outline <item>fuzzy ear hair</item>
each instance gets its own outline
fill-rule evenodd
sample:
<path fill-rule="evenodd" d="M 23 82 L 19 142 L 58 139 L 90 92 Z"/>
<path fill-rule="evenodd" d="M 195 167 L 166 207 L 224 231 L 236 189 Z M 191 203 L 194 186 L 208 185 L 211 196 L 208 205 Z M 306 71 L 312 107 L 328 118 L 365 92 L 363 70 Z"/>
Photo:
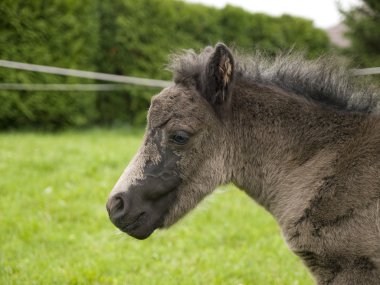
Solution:
<path fill-rule="evenodd" d="M 202 95 L 213 105 L 222 105 L 229 101 L 229 99 L 234 79 L 234 60 L 232 54 L 228 48 L 223 43 L 218 43 L 215 47 L 214 51 L 211 55 L 206 66 L 204 73 L 202 77 Z"/>

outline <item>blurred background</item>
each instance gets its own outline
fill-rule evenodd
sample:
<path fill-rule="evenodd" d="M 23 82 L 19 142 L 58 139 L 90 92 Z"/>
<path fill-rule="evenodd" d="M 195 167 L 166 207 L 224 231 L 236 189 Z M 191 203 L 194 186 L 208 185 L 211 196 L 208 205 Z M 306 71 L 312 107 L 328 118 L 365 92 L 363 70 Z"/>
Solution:
<path fill-rule="evenodd" d="M 157 1 L 151 0 L 129 1 L 124 0 L 108 1 L 88 0 L 80 1 L 33 1 L 3 0 L 0 4 L 1 17 L 0 52 L 1 59 L 29 63 L 123 75 L 170 80 L 171 74 L 164 69 L 169 54 L 182 48 L 198 50 L 202 47 L 221 41 L 248 51 L 259 48 L 270 54 L 291 48 L 305 50 L 310 58 L 332 50 L 351 58 L 356 66 L 365 67 L 380 66 L 379 2 L 375 0 L 340 2 L 343 9 L 339 14 L 339 3 L 328 0 L 312 4 L 295 1 L 264 1 L 266 5 L 256 3 L 263 1 L 239 1 L 251 10 L 227 4 L 221 8 L 178 1 Z M 144 124 L 151 95 L 160 90 L 129 85 L 117 92 L 91 91 L 61 92 L 0 90 L 0 129 L 35 128 L 49 130 L 54 130 L 69 126 L 76 127 L 92 125 L 121 123 Z M 21 71 L 0 67 L 0 79 L 2 83 L 44 84 L 101 83 L 80 78 Z M 255 7 L 274 13 L 291 12 L 292 8 L 299 14 L 314 15 L 315 21 L 288 14 L 275 16 L 255 11 Z M 211 4 L 224 5 L 222 1 L 204 1 Z M 347 4 L 358 4 L 353 9 Z M 318 28 L 314 23 L 319 22 Z"/>
<path fill-rule="evenodd" d="M 248 52 L 259 48 L 271 56 L 283 50 L 302 50 L 311 59 L 329 51 L 352 61 L 352 68 L 380 67 L 380 4 L 379 0 L 311 1 L 256 1 L 92 0 L 38 0 L 34 1 L 2 0 L 0 6 L 0 284 L 312 284 L 312 279 L 297 258 L 289 252 L 273 219 L 259 207 L 231 186 L 222 187 L 194 212 L 169 231 L 160 231 L 145 241 L 136 241 L 118 232 L 108 220 L 105 204 L 109 191 L 137 149 L 142 137 L 150 100 L 161 88 L 71 76 L 52 74 L 6 67 L 10 62 L 23 63 L 159 80 L 164 85 L 172 76 L 165 68 L 169 54 L 185 48 L 197 50 L 220 41 Z M 380 83 L 380 74 L 365 76 L 376 85 Z"/>

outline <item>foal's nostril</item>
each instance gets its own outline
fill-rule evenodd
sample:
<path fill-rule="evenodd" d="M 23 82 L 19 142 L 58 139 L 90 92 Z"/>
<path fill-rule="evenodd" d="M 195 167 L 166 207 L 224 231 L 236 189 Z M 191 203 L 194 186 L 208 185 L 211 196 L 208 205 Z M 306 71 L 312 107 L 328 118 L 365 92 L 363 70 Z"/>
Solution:
<path fill-rule="evenodd" d="M 119 218 L 125 215 L 126 211 L 126 205 L 124 199 L 123 201 L 122 193 L 118 193 L 110 198 L 109 199 L 106 206 L 108 213 L 111 219 L 114 220 Z"/>
<path fill-rule="evenodd" d="M 113 206 L 113 207 L 115 211 L 122 210 L 123 210 L 124 206 L 124 202 L 123 202 L 122 198 L 118 197 L 115 197 L 115 202 Z"/>

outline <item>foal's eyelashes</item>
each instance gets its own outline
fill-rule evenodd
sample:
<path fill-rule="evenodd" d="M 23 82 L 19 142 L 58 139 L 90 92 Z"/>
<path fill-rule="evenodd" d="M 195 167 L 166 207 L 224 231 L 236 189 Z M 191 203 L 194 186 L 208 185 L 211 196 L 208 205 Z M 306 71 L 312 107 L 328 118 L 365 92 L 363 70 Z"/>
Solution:
<path fill-rule="evenodd" d="M 169 140 L 172 143 L 179 145 L 183 145 L 187 144 L 189 140 L 191 135 L 187 132 L 182 130 L 178 131 L 177 131 L 170 135 Z"/>

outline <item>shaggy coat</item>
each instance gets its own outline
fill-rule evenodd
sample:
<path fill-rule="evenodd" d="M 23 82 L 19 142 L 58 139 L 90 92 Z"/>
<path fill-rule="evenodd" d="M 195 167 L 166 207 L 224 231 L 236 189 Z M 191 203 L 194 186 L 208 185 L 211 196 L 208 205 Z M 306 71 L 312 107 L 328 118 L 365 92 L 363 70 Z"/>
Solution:
<path fill-rule="evenodd" d="M 222 43 L 213 48 L 207 47 L 199 54 L 189 51 L 173 56 L 170 67 L 174 75 L 174 85 L 165 89 L 153 98 L 148 117 L 147 132 L 142 146 L 111 192 L 107 206 L 112 222 L 122 230 L 137 238 L 146 238 L 157 228 L 170 226 L 193 208 L 219 185 L 232 182 L 256 201 L 275 217 L 291 250 L 303 260 L 319 284 L 380 284 L 380 121 L 377 111 L 378 98 L 375 91 L 356 82 L 342 66 L 333 63 L 331 58 L 321 58 L 315 61 L 307 61 L 298 55 L 281 55 L 270 61 L 261 55 L 243 56 L 232 52 Z"/>

